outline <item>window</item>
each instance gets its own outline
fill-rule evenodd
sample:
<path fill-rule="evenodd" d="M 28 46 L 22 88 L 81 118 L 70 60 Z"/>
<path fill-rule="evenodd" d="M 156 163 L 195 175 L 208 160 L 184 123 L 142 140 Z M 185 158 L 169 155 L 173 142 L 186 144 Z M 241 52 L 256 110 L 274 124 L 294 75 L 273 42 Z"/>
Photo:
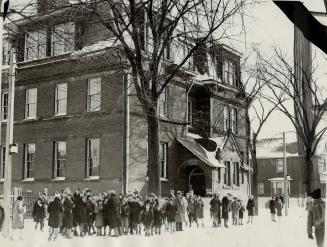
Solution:
<path fill-rule="evenodd" d="M 224 131 L 227 131 L 229 128 L 229 110 L 227 106 L 226 107 L 225 105 L 223 114 L 224 120 Z"/>
<path fill-rule="evenodd" d="M 265 194 L 264 189 L 264 183 L 258 183 L 258 194 L 261 195 Z"/>
<path fill-rule="evenodd" d="M 166 143 L 160 143 L 160 148 L 159 153 L 160 151 L 160 155 L 159 159 L 160 157 L 161 173 L 161 178 L 166 179 L 167 179 L 167 154 L 168 144 Z"/>
<path fill-rule="evenodd" d="M 237 110 L 234 108 L 232 108 L 231 111 L 231 128 L 233 133 L 237 133 Z"/>
<path fill-rule="evenodd" d="M 62 84 L 57 84 L 55 88 L 55 115 L 65 115 L 67 112 L 67 83 L 60 83 Z"/>
<path fill-rule="evenodd" d="M 234 162 L 233 165 L 233 184 L 238 186 L 240 185 L 239 180 L 239 164 L 238 162 Z"/>
<path fill-rule="evenodd" d="M 284 171 L 284 164 L 283 159 L 277 159 L 276 162 L 276 173 L 283 173 Z"/>
<path fill-rule="evenodd" d="M 25 159 L 24 166 L 25 164 L 24 171 L 24 179 L 33 179 L 34 177 L 34 172 L 35 154 L 35 144 L 26 144 L 25 147 Z"/>
<path fill-rule="evenodd" d="M 64 141 L 57 141 L 59 142 L 55 142 L 54 164 L 54 178 L 65 178 L 65 173 L 66 155 L 66 142 Z"/>
<path fill-rule="evenodd" d="M 54 56 L 59 55 L 70 52 L 74 50 L 74 30 L 75 28 L 74 23 L 70 22 L 66 23 L 65 23 L 55 26 L 51 33 L 51 55 Z"/>
<path fill-rule="evenodd" d="M 38 30 L 40 31 L 31 32 L 26 35 L 25 40 L 25 51 L 24 56 L 25 54 L 24 60 L 32 60 L 46 57 L 47 39 L 47 34 L 46 30 Z"/>
<path fill-rule="evenodd" d="M 100 143 L 100 139 L 96 138 L 94 139 L 88 139 L 87 142 L 87 170 L 86 175 L 88 178 L 91 177 L 95 177 L 99 176 L 99 155 Z"/>
<path fill-rule="evenodd" d="M 27 89 L 26 92 L 26 97 L 25 114 L 25 118 L 28 119 L 36 118 L 37 100 L 37 89 L 35 88 L 31 88 L 33 89 Z"/>
<path fill-rule="evenodd" d="M 191 126 L 192 126 L 192 101 L 190 100 L 188 100 L 187 111 L 187 117 L 188 125 Z"/>
<path fill-rule="evenodd" d="M 322 158 L 318 160 L 318 167 L 319 173 L 326 173 L 327 169 L 327 161 L 326 159 L 322 159 Z"/>
<path fill-rule="evenodd" d="M 244 172 L 242 168 L 241 171 L 241 183 L 244 184 Z"/>
<path fill-rule="evenodd" d="M 236 86 L 235 70 L 235 66 L 233 62 L 226 60 L 224 63 L 224 74 L 223 72 L 224 78 L 224 82 L 227 84 L 234 86 Z"/>
<path fill-rule="evenodd" d="M 225 169 L 224 180 L 224 184 L 230 186 L 231 186 L 231 169 L 230 162 L 228 161 L 226 161 L 224 162 L 226 167 Z"/>
<path fill-rule="evenodd" d="M 284 181 L 282 180 L 278 181 L 272 181 L 272 194 L 275 195 L 284 194 Z M 288 180 L 287 185 L 288 194 L 290 194 L 290 180 L 289 182 Z"/>
<path fill-rule="evenodd" d="M 1 101 L 2 99 L 1 106 L 1 120 L 7 120 L 8 116 L 8 93 L 3 93 L 2 96 Z"/>
<path fill-rule="evenodd" d="M 276 187 L 275 194 L 282 194 L 283 192 L 283 182 L 276 182 Z"/>
<path fill-rule="evenodd" d="M 101 78 L 93 78 L 88 80 L 88 84 L 87 107 L 87 111 L 92 112 L 100 111 L 101 109 Z"/>
<path fill-rule="evenodd" d="M 160 96 L 159 97 L 159 115 L 162 116 L 166 116 L 167 112 L 167 100 L 168 92 L 167 94 L 168 89 L 166 87 L 162 92 Z"/>
<path fill-rule="evenodd" d="M 218 183 L 222 182 L 221 181 L 221 168 L 218 168 Z"/>
<path fill-rule="evenodd" d="M 5 159 L 6 153 L 5 155 L 6 149 L 6 147 L 5 146 L 1 146 L 1 152 L 0 156 L 1 154 L 0 169 L 0 180 L 3 179 L 4 179 L 5 171 Z"/>

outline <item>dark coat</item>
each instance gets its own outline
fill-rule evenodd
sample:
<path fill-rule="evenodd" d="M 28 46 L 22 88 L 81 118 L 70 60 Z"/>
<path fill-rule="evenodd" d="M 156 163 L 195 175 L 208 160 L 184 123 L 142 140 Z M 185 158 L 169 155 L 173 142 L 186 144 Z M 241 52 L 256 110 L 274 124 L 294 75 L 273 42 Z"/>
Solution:
<path fill-rule="evenodd" d="M 213 198 L 210 202 L 210 211 L 213 213 L 220 213 L 220 209 L 222 204 L 220 200 L 221 199 L 215 198 Z"/>
<path fill-rule="evenodd" d="M 60 202 L 60 200 L 59 198 L 55 198 L 54 201 L 50 202 L 50 203 L 48 206 L 48 211 L 49 215 L 48 226 L 55 228 L 58 228 L 62 223 L 62 218 L 63 208 Z"/>
<path fill-rule="evenodd" d="M 127 202 L 126 204 L 121 204 L 120 213 L 121 211 L 121 217 L 129 217 L 130 213 L 130 206 Z"/>
<path fill-rule="evenodd" d="M 119 205 L 120 207 L 120 201 L 118 197 L 115 196 L 117 195 L 112 195 L 108 200 L 108 205 L 104 208 L 108 211 L 106 213 L 108 217 L 108 223 L 111 228 L 118 227 L 122 226 L 121 225 L 120 210 Z"/>
<path fill-rule="evenodd" d="M 277 202 L 279 201 L 276 202 L 277 216 L 282 216 L 282 212 L 283 206 L 282 202 Z"/>
<path fill-rule="evenodd" d="M 73 213 L 74 219 L 75 224 L 79 225 L 80 224 L 85 223 L 87 222 L 86 217 L 86 205 L 85 201 L 84 203 L 82 199 L 79 195 L 74 198 L 74 205 L 75 205 L 73 209 Z"/>
<path fill-rule="evenodd" d="M 204 216 L 204 204 L 202 200 L 201 201 L 197 201 L 195 202 L 195 206 L 196 218 L 202 219 Z"/>
<path fill-rule="evenodd" d="M 86 206 L 86 216 L 88 223 L 92 223 L 94 221 L 95 217 L 95 205 L 92 201 L 88 200 L 87 199 Z"/>
<path fill-rule="evenodd" d="M 189 214 L 194 214 L 194 216 L 196 212 L 195 209 L 195 201 L 190 199 L 191 200 L 188 200 L 187 210 Z"/>
<path fill-rule="evenodd" d="M 272 214 L 276 214 L 276 201 L 274 200 L 270 200 L 269 205 L 270 213 Z"/>
<path fill-rule="evenodd" d="M 140 203 L 138 202 L 134 202 L 133 205 L 131 212 L 133 218 L 133 222 L 136 224 L 140 224 L 141 223 L 140 214 L 142 210 L 142 207 Z"/>
<path fill-rule="evenodd" d="M 153 209 L 154 221 L 154 226 L 161 226 L 162 224 L 162 212 L 160 207 L 159 206 L 155 206 Z"/>
<path fill-rule="evenodd" d="M 165 214 L 167 218 L 167 221 L 170 222 L 175 222 L 175 216 L 177 209 L 176 205 L 175 204 L 167 203 L 165 207 Z"/>
<path fill-rule="evenodd" d="M 227 221 L 229 217 L 229 213 L 231 209 L 231 203 L 229 199 L 225 196 L 224 198 L 223 196 L 222 203 L 222 218 L 226 219 Z"/>
<path fill-rule="evenodd" d="M 38 203 L 38 200 L 37 203 L 36 201 L 33 207 L 32 216 L 35 222 L 39 222 L 44 220 L 45 216 L 45 207 L 43 203 L 42 202 L 40 206 Z"/>
<path fill-rule="evenodd" d="M 143 225 L 146 227 L 148 227 L 152 226 L 154 219 L 154 215 L 152 210 L 150 208 L 148 211 L 144 210 L 142 210 L 141 216 Z"/>
<path fill-rule="evenodd" d="M 63 204 L 63 220 L 62 222 L 64 227 L 68 228 L 72 228 L 73 226 L 73 216 L 72 212 L 73 208 L 73 201 L 71 199 L 67 198 L 65 198 Z"/>
<path fill-rule="evenodd" d="M 252 216 L 254 215 L 254 211 L 255 203 L 254 199 L 249 199 L 247 203 L 246 209 L 248 210 L 248 216 Z"/>

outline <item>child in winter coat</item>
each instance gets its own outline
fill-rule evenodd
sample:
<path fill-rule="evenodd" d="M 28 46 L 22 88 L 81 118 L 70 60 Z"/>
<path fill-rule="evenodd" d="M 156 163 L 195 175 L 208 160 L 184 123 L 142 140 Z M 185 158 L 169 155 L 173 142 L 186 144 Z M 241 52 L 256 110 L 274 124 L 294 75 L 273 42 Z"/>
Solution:
<path fill-rule="evenodd" d="M 278 220 L 280 222 L 281 222 L 282 214 L 283 204 L 280 198 L 279 197 L 276 203 L 277 214 Z"/>
<path fill-rule="evenodd" d="M 123 197 L 121 207 L 121 215 L 122 229 L 122 233 L 126 235 L 128 234 L 129 224 L 130 207 L 127 200 L 127 196 Z"/>
<path fill-rule="evenodd" d="M 161 208 L 160 208 L 158 199 L 155 199 L 155 203 L 153 209 L 154 218 L 154 222 L 155 234 L 159 234 L 160 236 L 161 232 L 162 218 L 162 213 Z"/>
<path fill-rule="evenodd" d="M 238 202 L 236 197 L 234 197 L 234 201 L 232 202 L 231 207 L 232 213 L 233 225 L 237 225 L 238 219 L 239 214 L 240 206 L 239 202 Z"/>
<path fill-rule="evenodd" d="M 40 230 L 43 231 L 45 215 L 45 207 L 43 203 L 42 198 L 38 198 L 37 202 L 35 203 L 33 209 L 32 214 L 34 221 L 35 222 L 36 222 L 35 228 L 36 230 L 39 223 L 40 225 Z"/>
<path fill-rule="evenodd" d="M 198 223 L 197 225 L 198 227 L 200 222 L 202 225 L 203 228 L 204 226 L 204 204 L 200 196 L 199 195 L 196 199 L 195 204 L 196 218 Z"/>
<path fill-rule="evenodd" d="M 171 233 L 175 232 L 175 217 L 177 209 L 177 207 L 174 203 L 172 198 L 170 198 L 168 204 L 166 205 L 165 212 L 167 216 L 168 226 L 169 224 L 169 229 Z"/>
<path fill-rule="evenodd" d="M 101 236 L 102 235 L 103 221 L 103 209 L 102 200 L 98 200 L 97 203 L 97 205 L 95 209 L 95 226 L 97 230 L 97 236 Z"/>
<path fill-rule="evenodd" d="M 142 222 L 144 226 L 145 236 L 150 237 L 151 233 L 151 229 L 154 219 L 154 217 L 152 209 L 150 209 L 150 205 L 149 201 L 146 201 L 144 205 L 145 207 L 142 212 L 141 214 L 142 220 Z"/>
<path fill-rule="evenodd" d="M 198 226 L 198 223 L 196 218 L 195 201 L 193 195 L 192 197 L 189 197 L 188 201 L 187 212 L 188 210 L 189 223 L 190 228 L 191 226 L 193 221 L 195 221 Z"/>
<path fill-rule="evenodd" d="M 239 220 L 238 224 L 241 225 L 243 225 L 243 219 L 245 208 L 244 204 L 243 206 L 243 201 L 241 200 L 239 200 L 240 207 L 239 212 Z"/>
<path fill-rule="evenodd" d="M 167 198 L 165 198 L 165 202 L 162 206 L 162 218 L 163 216 L 162 221 L 164 222 L 165 226 L 165 230 L 166 232 L 169 231 L 169 227 L 168 223 L 167 216 L 166 208 L 169 203 L 169 199 Z"/>
<path fill-rule="evenodd" d="M 133 224 L 134 222 L 133 229 L 137 232 L 135 233 L 141 235 L 141 220 L 140 215 L 143 207 L 141 199 L 138 195 L 135 199 L 134 205 L 131 213 L 133 214 Z"/>

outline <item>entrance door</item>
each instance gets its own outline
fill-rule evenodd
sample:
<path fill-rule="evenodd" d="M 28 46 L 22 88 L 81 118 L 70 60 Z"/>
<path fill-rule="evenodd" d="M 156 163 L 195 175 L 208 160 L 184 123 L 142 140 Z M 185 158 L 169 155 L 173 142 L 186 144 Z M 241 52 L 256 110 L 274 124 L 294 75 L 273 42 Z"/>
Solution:
<path fill-rule="evenodd" d="M 192 170 L 189 175 L 189 187 L 193 189 L 195 195 L 205 196 L 206 194 L 206 193 L 205 175 L 202 169 L 198 167 Z"/>

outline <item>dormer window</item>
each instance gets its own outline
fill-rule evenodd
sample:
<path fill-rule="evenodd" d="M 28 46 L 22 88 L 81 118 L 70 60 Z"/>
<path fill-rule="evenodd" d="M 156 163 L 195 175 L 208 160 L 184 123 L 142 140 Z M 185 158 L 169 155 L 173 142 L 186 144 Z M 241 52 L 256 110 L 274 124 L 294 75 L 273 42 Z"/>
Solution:
<path fill-rule="evenodd" d="M 47 34 L 46 30 L 39 30 L 37 31 L 28 33 L 26 36 L 25 41 L 25 53 L 24 60 L 33 60 L 42 58 L 46 57 L 47 39 Z"/>
<path fill-rule="evenodd" d="M 224 82 L 229 85 L 234 86 L 236 86 L 236 72 L 235 65 L 232 61 L 228 60 L 225 60 L 223 67 L 223 74 Z"/>

